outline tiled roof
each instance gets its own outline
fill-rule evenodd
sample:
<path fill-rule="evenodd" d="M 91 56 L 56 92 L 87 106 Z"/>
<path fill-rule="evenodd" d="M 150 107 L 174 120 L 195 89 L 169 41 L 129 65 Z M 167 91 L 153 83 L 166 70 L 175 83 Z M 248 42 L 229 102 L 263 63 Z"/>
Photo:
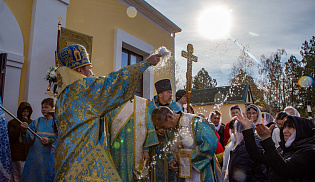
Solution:
<path fill-rule="evenodd" d="M 227 86 L 211 88 L 199 89 L 193 89 L 192 91 L 191 100 L 191 104 L 194 105 L 212 105 L 222 103 L 232 103 L 241 102 L 246 103 L 246 99 L 248 95 L 249 93 L 250 95 L 250 88 L 249 84 L 243 84 L 239 85 Z"/>

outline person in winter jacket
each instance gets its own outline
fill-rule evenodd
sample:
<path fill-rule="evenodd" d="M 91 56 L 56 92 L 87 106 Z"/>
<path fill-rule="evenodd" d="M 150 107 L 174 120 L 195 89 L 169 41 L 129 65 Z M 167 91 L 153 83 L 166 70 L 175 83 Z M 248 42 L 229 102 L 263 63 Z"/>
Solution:
<path fill-rule="evenodd" d="M 12 169 L 14 181 L 20 181 L 20 179 L 24 166 L 30 147 L 30 145 L 24 144 L 23 139 L 26 135 L 26 129 L 22 128 L 20 125 L 19 121 L 15 119 L 13 119 L 8 122 L 8 130 L 10 145 L 11 151 L 12 165 Z M 20 121 L 25 122 L 29 124 L 32 122 L 31 117 L 33 111 L 31 105 L 27 102 L 21 102 L 18 108 L 17 113 L 17 117 Z"/>
<path fill-rule="evenodd" d="M 250 158 L 245 146 L 245 141 L 244 141 L 242 132 L 244 129 L 242 125 L 242 124 L 237 121 L 236 121 L 234 125 L 235 125 L 235 131 L 236 143 L 234 147 L 232 149 L 230 153 L 230 158 L 228 164 L 228 178 L 229 182 L 249 182 L 253 181 L 254 182 L 258 181 L 262 182 L 267 181 L 266 167 L 262 164 L 259 162 L 255 161 Z M 261 150 L 262 148 L 259 143 L 260 142 L 260 138 L 255 134 L 254 135 L 254 142 Z M 252 127 L 252 131 L 254 134 L 254 130 Z"/>

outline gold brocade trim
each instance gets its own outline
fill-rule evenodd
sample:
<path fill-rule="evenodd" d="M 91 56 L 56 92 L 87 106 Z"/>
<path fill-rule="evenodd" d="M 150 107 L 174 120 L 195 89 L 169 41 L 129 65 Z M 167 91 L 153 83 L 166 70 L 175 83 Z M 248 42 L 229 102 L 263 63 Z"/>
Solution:
<path fill-rule="evenodd" d="M 192 176 L 192 169 L 193 165 L 191 159 L 195 147 L 196 147 L 197 143 L 195 137 L 194 129 L 193 120 L 196 117 L 193 115 L 183 113 L 179 120 L 177 131 L 175 131 L 179 134 L 176 139 L 175 137 L 175 133 L 173 136 L 171 142 L 172 140 L 173 149 L 171 148 L 172 151 L 176 153 L 177 152 L 176 156 L 179 163 L 179 176 L 182 178 L 191 178 Z M 193 138 L 192 143 L 192 144 L 187 145 L 187 140 L 189 143 L 189 138 Z M 185 140 L 185 143 L 183 143 L 183 140 Z M 177 140 L 178 142 L 175 141 Z"/>
<path fill-rule="evenodd" d="M 134 149 L 134 168 L 138 173 L 141 177 L 145 178 L 148 174 L 148 170 L 144 168 L 148 167 L 144 165 L 142 161 L 143 153 L 143 147 L 144 141 L 145 143 L 147 129 L 146 128 L 146 118 L 147 100 L 143 98 L 136 96 L 134 98 Z"/>
<path fill-rule="evenodd" d="M 118 115 L 125 106 L 129 101 L 127 101 L 127 102 L 123 104 L 112 120 L 113 122 L 115 120 Z M 111 128 L 113 123 L 112 121 L 109 126 L 109 128 Z"/>
<path fill-rule="evenodd" d="M 193 149 L 179 149 L 178 153 L 177 153 L 179 165 L 179 177 L 182 178 L 191 178 L 192 176 L 192 163 L 191 158 L 193 153 Z M 189 161 L 189 171 L 187 174 L 187 166 L 181 166 L 183 165 L 181 164 L 186 162 L 182 160 L 185 158 L 187 158 Z"/>
<path fill-rule="evenodd" d="M 191 125 L 192 129 L 192 132 L 195 145 L 198 146 L 198 144 L 196 140 L 196 137 L 194 127 L 194 122 L 193 122 L 196 117 L 197 116 L 194 116 L 191 121 L 193 121 L 191 123 L 192 127 Z"/>
<path fill-rule="evenodd" d="M 150 130 L 146 131 L 149 133 L 150 132 L 155 132 L 155 129 Z"/>
<path fill-rule="evenodd" d="M 204 181 L 203 178 L 203 171 L 201 171 L 200 174 L 200 181 L 203 182 Z"/>
<path fill-rule="evenodd" d="M 110 177 L 110 180 L 115 181 L 115 180 L 121 182 L 121 180 L 114 166 L 110 161 L 107 156 L 105 151 L 99 143 L 92 151 L 88 154 L 79 162 L 77 161 L 72 164 L 71 167 L 66 175 L 64 176 L 63 181 L 73 181 L 76 179 L 80 179 L 84 181 L 105 181 L 109 180 L 108 177 Z M 103 170 L 99 170 L 97 169 L 102 169 L 103 167 Z"/>
<path fill-rule="evenodd" d="M 74 69 L 77 69 L 88 65 L 92 65 L 92 63 L 86 63 L 84 64 L 83 64 L 79 66 L 78 66 Z"/>
<path fill-rule="evenodd" d="M 114 118 L 111 124 L 110 130 L 111 142 L 111 148 L 113 147 L 114 143 L 114 142 L 119 135 L 119 134 L 126 124 L 127 124 L 131 117 L 133 117 L 134 110 L 134 106 L 132 102 L 131 101 L 127 101 L 117 113 Z"/>
<path fill-rule="evenodd" d="M 56 136 L 56 134 L 55 133 L 45 132 L 35 132 L 38 134 L 48 135 L 52 136 Z"/>
<path fill-rule="evenodd" d="M 180 156 L 183 157 L 191 157 L 193 152 L 192 150 L 186 151 L 188 150 L 179 150 Z"/>

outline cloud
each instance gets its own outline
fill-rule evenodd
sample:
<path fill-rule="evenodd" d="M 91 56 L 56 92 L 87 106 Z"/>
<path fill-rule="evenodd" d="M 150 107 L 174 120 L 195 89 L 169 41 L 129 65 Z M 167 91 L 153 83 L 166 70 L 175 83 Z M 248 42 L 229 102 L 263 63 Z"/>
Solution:
<path fill-rule="evenodd" d="M 203 67 L 208 71 L 211 77 L 217 79 L 218 85 L 228 83 L 227 76 L 221 70 L 221 65 L 235 63 L 240 53 L 240 48 L 235 45 L 232 41 L 228 40 L 207 41 L 198 34 L 196 30 L 196 21 L 201 11 L 205 8 L 215 5 L 222 4 L 230 9 L 232 13 L 232 23 L 231 36 L 235 38 L 241 44 L 248 47 L 248 51 L 258 59 L 263 55 L 268 56 L 280 49 L 285 49 L 288 55 L 282 57 L 286 59 L 293 55 L 299 59 L 302 56 L 299 55 L 300 47 L 305 40 L 309 41 L 314 34 L 315 26 L 314 18 L 315 16 L 315 4 L 313 0 L 303 0 L 299 1 L 293 0 L 281 1 L 267 0 L 263 1 L 241 0 L 243 1 L 227 0 L 223 1 L 191 0 L 172 1 L 164 0 L 145 0 L 176 24 L 182 29 L 181 33 L 176 34 L 175 43 L 175 59 L 178 61 L 185 61 L 181 57 L 180 51 L 185 50 L 188 43 L 193 43 L 195 50 L 195 55 L 199 57 L 199 62 L 193 65 L 193 74 L 195 74 Z M 260 36 L 254 36 L 248 32 L 252 32 Z"/>

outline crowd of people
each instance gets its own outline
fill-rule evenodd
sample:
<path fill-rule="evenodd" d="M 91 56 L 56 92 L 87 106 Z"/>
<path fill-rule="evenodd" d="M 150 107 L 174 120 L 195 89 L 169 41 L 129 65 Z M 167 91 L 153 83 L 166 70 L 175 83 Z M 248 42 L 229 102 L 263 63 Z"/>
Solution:
<path fill-rule="evenodd" d="M 309 119 L 302 118 L 294 107 L 288 107 L 274 117 L 269 113 L 261 112 L 261 108 L 253 104 L 246 106 L 244 113 L 238 105 L 231 106 L 228 113 L 222 113 L 218 110 L 211 111 L 208 117 L 201 113 L 194 113 L 193 107 L 187 104 L 187 96 L 185 90 L 177 90 L 174 101 L 171 81 L 167 79 L 160 80 L 155 83 L 156 95 L 150 101 L 134 95 L 137 84 L 143 72 L 150 66 L 154 66 L 159 62 L 161 55 L 157 54 L 153 55 L 146 60 L 137 64 L 126 67 L 105 77 L 94 77 L 91 63 L 88 58 L 85 48 L 80 45 L 70 45 L 62 50 L 58 56 L 63 66 L 56 71 L 60 74 L 59 95 L 56 105 L 51 97 L 42 101 L 42 116 L 35 120 L 30 119 L 33 111 L 30 104 L 26 102 L 20 103 L 17 113 L 17 117 L 22 123 L 14 119 L 8 122 L 8 130 L 10 143 L 12 162 L 13 181 L 30 181 L 34 182 L 67 181 L 188 181 L 194 182 L 203 181 L 216 182 L 227 181 L 231 182 L 256 181 L 315 181 L 315 176 L 312 172 L 315 167 L 315 148 L 314 123 Z M 230 115 L 230 121 L 222 121 L 223 115 Z M 37 136 L 28 130 L 33 130 Z"/>

